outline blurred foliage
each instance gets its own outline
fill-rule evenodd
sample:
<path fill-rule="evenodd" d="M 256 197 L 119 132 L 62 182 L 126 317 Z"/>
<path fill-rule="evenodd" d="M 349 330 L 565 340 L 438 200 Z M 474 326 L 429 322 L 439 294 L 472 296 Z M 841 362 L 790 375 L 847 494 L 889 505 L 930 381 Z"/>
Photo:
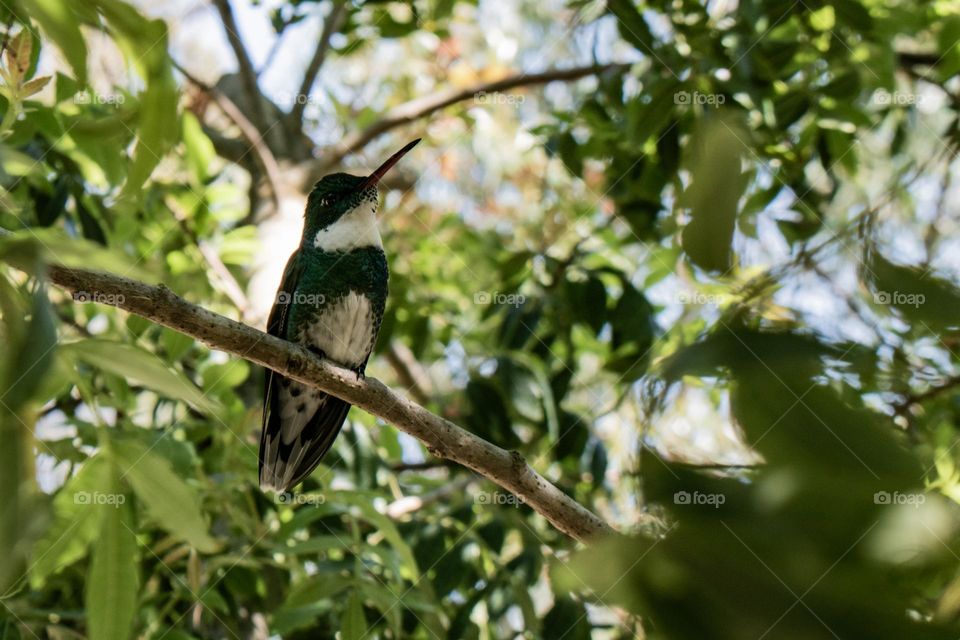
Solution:
<path fill-rule="evenodd" d="M 537 470 L 626 535 L 580 550 L 528 508 L 464 469 L 434 463 L 420 444 L 355 409 L 332 454 L 295 495 L 273 501 L 255 486 L 262 371 L 115 308 L 95 290 L 71 298 L 42 284 L 48 262 L 95 268 L 164 285 L 197 304 L 248 322 L 263 321 L 242 305 L 260 256 L 283 260 L 253 221 L 264 200 L 262 167 L 227 152 L 234 129 L 214 118 L 172 61 L 182 53 L 152 6 L 115 1 L 19 0 L 0 5 L 3 51 L 0 79 L 0 252 L 0 494 L 0 632 L 3 638 L 249 637 L 384 638 L 956 638 L 960 611 L 958 279 L 954 162 L 958 136 L 960 6 L 951 1 L 596 1 L 496 3 L 449 0 L 262 3 L 251 8 L 282 39 L 341 4 L 345 14 L 309 103 L 304 131 L 322 147 L 371 124 L 401 102 L 551 66 L 619 62 L 596 77 L 453 105 L 399 131 L 427 138 L 407 164 L 421 181 L 384 195 L 383 235 L 391 267 L 391 295 L 371 373 L 499 446 L 520 451 Z M 298 139 L 289 155 L 268 140 L 290 174 L 313 163 Z M 93 60 L 118 61 L 116 77 Z"/>

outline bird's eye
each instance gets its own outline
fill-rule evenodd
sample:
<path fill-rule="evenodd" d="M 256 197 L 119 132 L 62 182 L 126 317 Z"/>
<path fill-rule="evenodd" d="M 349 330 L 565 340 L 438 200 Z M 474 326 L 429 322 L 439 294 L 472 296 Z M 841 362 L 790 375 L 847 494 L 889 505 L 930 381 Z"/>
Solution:
<path fill-rule="evenodd" d="M 331 198 L 329 197 L 325 197 L 321 199 L 320 204 L 321 207 L 327 207 L 331 202 Z"/>

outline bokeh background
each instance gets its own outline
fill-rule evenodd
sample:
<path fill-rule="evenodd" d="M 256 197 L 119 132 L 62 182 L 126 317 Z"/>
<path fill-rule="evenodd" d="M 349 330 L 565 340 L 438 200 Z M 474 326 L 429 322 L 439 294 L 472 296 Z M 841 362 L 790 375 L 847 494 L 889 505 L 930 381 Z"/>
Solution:
<path fill-rule="evenodd" d="M 135 1 L 1 0 L 0 110 L 0 315 L 0 634 L 4 638 L 710 638 L 957 638 L 960 631 L 959 447 L 960 273 L 956 171 L 960 93 L 960 2 L 888 0 L 453 0 Z M 331 454 L 294 497 L 278 501 L 258 491 L 256 467 L 263 371 L 115 308 L 101 291 L 70 296 L 43 283 L 47 263 L 94 268 L 166 286 L 194 303 L 262 328 L 288 255 L 298 243 L 306 194 L 320 176 L 337 170 L 363 174 L 415 136 L 425 139 L 391 174 L 382 189 L 381 230 L 391 269 L 391 297 L 369 375 L 501 447 L 520 451 L 532 466 L 625 535 L 578 546 L 507 492 L 464 469 L 434 458 L 415 440 L 355 409 Z"/>

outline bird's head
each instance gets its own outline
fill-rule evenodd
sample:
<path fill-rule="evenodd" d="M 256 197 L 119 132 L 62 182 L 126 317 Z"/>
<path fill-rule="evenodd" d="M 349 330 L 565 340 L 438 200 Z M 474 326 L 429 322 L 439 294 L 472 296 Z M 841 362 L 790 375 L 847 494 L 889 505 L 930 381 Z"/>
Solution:
<path fill-rule="evenodd" d="M 378 200 L 377 185 L 386 172 L 420 141 L 418 137 L 393 155 L 368 176 L 356 176 L 344 173 L 336 173 L 325 176 L 315 184 L 309 195 L 305 213 L 304 242 L 329 251 L 348 250 L 364 244 L 379 244 L 375 216 Z"/>

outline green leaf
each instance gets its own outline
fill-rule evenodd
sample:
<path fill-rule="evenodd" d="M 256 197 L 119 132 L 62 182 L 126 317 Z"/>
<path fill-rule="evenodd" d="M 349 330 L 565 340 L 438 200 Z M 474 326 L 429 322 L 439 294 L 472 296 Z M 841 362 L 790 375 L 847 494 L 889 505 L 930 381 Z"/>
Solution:
<path fill-rule="evenodd" d="M 27 504 L 28 488 L 32 487 L 30 458 L 32 447 L 33 412 L 20 410 L 35 394 L 49 365 L 55 339 L 43 289 L 38 287 L 32 297 L 31 320 L 25 323 L 22 297 L 2 273 L 0 273 L 0 316 L 2 323 L 0 369 L 0 437 L 4 445 L 0 449 L 0 508 L 0 548 L 5 549 L 0 559 L 0 590 L 4 590 L 24 572 L 23 565 L 30 539 L 31 514 Z M 34 271 L 41 271 L 42 267 L 35 264 Z"/>
<path fill-rule="evenodd" d="M 809 13 L 809 18 L 810 24 L 816 31 L 829 31 L 833 29 L 836 23 L 836 16 L 834 6 L 827 5 Z"/>
<path fill-rule="evenodd" d="M 692 142 L 695 149 L 691 164 L 692 184 L 678 199 L 678 206 L 690 208 L 691 220 L 682 232 L 683 247 L 692 262 L 705 270 L 725 272 L 732 267 L 732 245 L 738 202 L 748 182 L 741 172 L 741 158 L 746 134 L 727 118 L 722 117 L 709 120 Z"/>
<path fill-rule="evenodd" d="M 173 77 L 168 53 L 168 36 L 166 24 L 162 20 L 145 18 L 130 4 L 117 0 L 96 0 L 96 5 L 114 32 L 115 40 L 137 67 L 145 81 L 145 90 L 138 95 L 137 126 L 137 141 L 125 183 L 118 200 L 118 208 L 131 210 L 144 184 L 160 161 L 178 139 L 177 107 L 179 92 Z"/>
<path fill-rule="evenodd" d="M 402 621 L 404 609 L 409 607 L 410 603 L 413 599 L 413 594 L 404 591 L 404 596 L 398 603 L 398 593 L 380 581 L 363 580 L 358 583 L 357 588 L 362 595 L 364 601 L 368 601 L 379 610 L 393 632 L 398 637 L 402 637 Z"/>
<path fill-rule="evenodd" d="M 182 333 L 163 327 L 161 330 L 161 336 L 160 341 L 168 361 L 174 363 L 181 360 L 196 343 L 193 338 Z M 207 387 L 206 380 L 203 387 Z"/>
<path fill-rule="evenodd" d="M 30 569 L 30 584 L 33 589 L 41 589 L 47 577 L 84 556 L 90 543 L 96 538 L 101 526 L 95 496 L 110 486 L 112 471 L 108 460 L 100 455 L 88 460 L 57 494 L 53 502 L 54 522 L 33 548 L 33 560 Z"/>
<path fill-rule="evenodd" d="M 399 554 L 404 564 L 410 572 L 406 577 L 415 581 L 419 579 L 420 575 L 419 569 L 411 547 L 405 540 L 397 528 L 396 524 L 387 516 L 377 511 L 372 502 L 372 496 L 355 492 L 336 491 L 329 494 L 329 500 L 336 502 L 358 506 L 364 519 L 371 523 Z"/>
<path fill-rule="evenodd" d="M 0 146 L 0 176 L 5 177 L 16 178 L 26 176 L 41 168 L 42 164 L 25 154 L 5 146 Z"/>
<path fill-rule="evenodd" d="M 187 162 L 194 176 L 197 183 L 205 183 L 211 176 L 210 168 L 217 156 L 213 144 L 203 131 L 199 122 L 192 113 L 186 112 L 182 116 L 183 137 Z"/>
<path fill-rule="evenodd" d="M 361 601 L 357 590 L 353 590 L 348 600 L 347 606 L 341 619 L 340 633 L 342 640 L 361 640 L 366 634 L 368 628 Z"/>
<path fill-rule="evenodd" d="M 622 37 L 629 42 L 635 45 L 640 51 L 646 55 L 650 54 L 654 46 L 654 38 L 647 24 L 634 4 L 632 0 L 608 0 L 607 4 L 608 10 L 617 17 L 619 30 Z"/>
<path fill-rule="evenodd" d="M 591 636 L 591 627 L 584 604 L 567 597 L 558 597 L 544 619 L 543 624 L 545 640 L 589 640 Z"/>
<path fill-rule="evenodd" d="M 930 268 L 895 264 L 874 250 L 865 264 L 865 275 L 871 286 L 875 304 L 894 308 L 907 319 L 915 323 L 914 327 L 932 333 L 960 325 L 960 289 L 950 281 L 937 277 Z"/>
<path fill-rule="evenodd" d="M 942 52 L 941 57 L 936 66 L 937 75 L 945 81 L 951 78 L 960 71 L 960 16 L 953 15 L 944 18 L 938 39 L 938 51 Z"/>
<path fill-rule="evenodd" d="M 31 399 L 43 383 L 48 370 L 53 362 L 57 340 L 56 330 L 44 287 L 38 286 L 31 297 L 30 321 L 24 324 L 22 335 L 17 336 L 17 340 L 12 340 L 5 350 L 7 361 L 3 370 L 3 384 L 0 388 L 0 400 L 3 404 L 3 410 L 15 414 L 27 401 Z"/>
<path fill-rule="evenodd" d="M 135 533 L 136 525 L 129 502 L 120 490 L 120 485 L 115 470 L 111 468 L 105 494 L 124 500 L 116 500 L 117 504 L 101 504 L 96 506 L 100 522 L 99 535 L 94 544 L 91 563 L 85 589 L 88 634 L 91 640 L 126 640 L 129 636 L 137 605 L 139 557 Z"/>
<path fill-rule="evenodd" d="M 214 364 L 204 368 L 202 374 L 205 389 L 210 393 L 224 393 L 240 385 L 248 378 L 250 369 L 249 364 L 244 360 L 234 358 L 223 364 Z"/>
<path fill-rule="evenodd" d="M 86 84 L 86 66 L 87 50 L 83 36 L 80 30 L 80 21 L 71 9 L 73 3 L 66 0 L 20 0 L 20 3 L 32 19 L 36 21 L 49 39 L 59 47 L 63 54 L 63 59 L 69 62 L 73 69 L 77 80 L 82 84 Z"/>
<path fill-rule="evenodd" d="M 93 366 L 149 388 L 166 397 L 183 401 L 198 409 L 207 413 L 213 413 L 219 410 L 218 404 L 207 396 L 195 385 L 182 374 L 170 368 L 158 357 L 136 346 L 127 344 L 94 338 L 77 341 L 63 346 L 64 353 L 75 357 Z"/>
<path fill-rule="evenodd" d="M 162 158 L 175 142 L 177 137 L 177 115 L 176 110 L 179 94 L 169 66 L 151 69 L 146 90 L 139 96 L 140 104 L 137 133 L 137 141 L 132 162 L 120 198 L 138 195 L 142 187 Z M 164 43 L 155 45 L 166 49 L 165 36 Z"/>
<path fill-rule="evenodd" d="M 202 552 L 212 553 L 218 549 L 218 544 L 209 534 L 196 494 L 173 470 L 170 464 L 142 443 L 128 438 L 114 438 L 111 442 L 111 453 L 123 473 L 123 477 L 129 481 L 139 499 L 143 502 L 158 526 L 181 538 Z"/>
<path fill-rule="evenodd" d="M 26 255 L 33 251 L 39 250 L 44 260 L 48 263 L 70 267 L 118 273 L 127 277 L 155 283 L 158 279 L 149 272 L 132 263 L 131 257 L 119 252 L 81 238 L 69 236 L 60 229 L 51 228 L 16 231 L 0 237 L 0 259 L 22 269 L 27 262 Z"/>
<path fill-rule="evenodd" d="M 306 578 L 291 589 L 284 604 L 284 608 L 299 608 L 323 600 L 331 598 L 345 589 L 352 584 L 353 580 L 352 576 L 345 576 L 326 573 Z"/>
<path fill-rule="evenodd" d="M 512 428 L 512 422 L 508 407 L 498 386 L 489 380 L 478 376 L 473 378 L 469 381 L 465 390 L 465 396 L 468 402 L 469 411 L 464 417 L 464 421 L 469 429 L 501 446 L 515 446 L 518 439 Z"/>

